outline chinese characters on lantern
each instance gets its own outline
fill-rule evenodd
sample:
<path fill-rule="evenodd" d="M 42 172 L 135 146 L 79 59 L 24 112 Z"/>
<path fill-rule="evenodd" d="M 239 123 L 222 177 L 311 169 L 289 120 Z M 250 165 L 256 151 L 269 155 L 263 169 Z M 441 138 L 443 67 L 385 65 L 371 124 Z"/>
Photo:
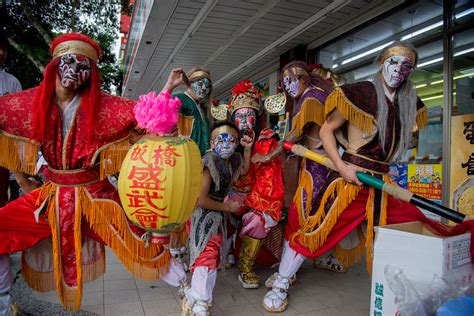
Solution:
<path fill-rule="evenodd" d="M 132 167 L 127 176 L 129 183 L 129 189 L 127 194 L 128 202 L 127 207 L 135 209 L 130 215 L 134 216 L 140 225 L 144 228 L 157 229 L 157 220 L 160 218 L 167 218 L 168 216 L 164 214 L 168 207 L 165 203 L 163 196 L 167 179 L 164 173 L 166 165 L 172 167 L 176 166 L 176 157 L 180 157 L 173 145 L 166 145 L 166 147 L 159 146 L 150 153 L 147 145 L 136 144 L 134 147 L 130 157 L 131 161 L 137 162 Z M 152 157 L 152 159 L 147 160 L 148 157 Z"/>

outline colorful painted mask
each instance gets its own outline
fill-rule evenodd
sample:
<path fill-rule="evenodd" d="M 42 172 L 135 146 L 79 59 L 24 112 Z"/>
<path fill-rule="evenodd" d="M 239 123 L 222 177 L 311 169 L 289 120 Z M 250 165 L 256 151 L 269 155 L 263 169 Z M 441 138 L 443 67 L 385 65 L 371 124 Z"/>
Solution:
<path fill-rule="evenodd" d="M 293 79 L 288 76 L 285 76 L 283 79 L 284 88 L 287 93 L 293 98 L 296 98 L 298 94 L 299 86 L 299 80 L 297 79 Z"/>
<path fill-rule="evenodd" d="M 384 61 L 383 66 L 383 77 L 385 82 L 388 86 L 392 88 L 396 88 L 400 86 L 404 81 L 411 73 L 414 67 L 414 63 L 408 57 L 402 56 L 391 56 Z"/>
<path fill-rule="evenodd" d="M 91 67 L 90 60 L 86 57 L 81 55 L 73 54 L 66 54 L 61 56 L 58 68 L 58 73 L 62 86 L 66 88 L 71 88 L 76 89 L 89 80 L 91 71 Z"/>
<path fill-rule="evenodd" d="M 249 130 L 254 130 L 256 122 L 256 115 L 255 110 L 254 110 L 250 108 L 239 108 L 241 109 L 237 109 L 234 113 L 234 123 L 237 127 L 241 133 L 241 135 L 249 135 Z"/>
<path fill-rule="evenodd" d="M 234 135 L 226 133 L 224 133 L 217 135 L 213 140 L 213 148 L 216 153 L 223 159 L 227 159 L 231 157 L 235 151 L 238 145 L 238 140 Z"/>
<path fill-rule="evenodd" d="M 211 83 L 209 79 L 205 78 L 201 78 L 201 79 L 195 81 L 191 83 L 191 88 L 193 93 L 198 100 L 202 100 L 206 99 L 209 95 L 211 90 Z"/>

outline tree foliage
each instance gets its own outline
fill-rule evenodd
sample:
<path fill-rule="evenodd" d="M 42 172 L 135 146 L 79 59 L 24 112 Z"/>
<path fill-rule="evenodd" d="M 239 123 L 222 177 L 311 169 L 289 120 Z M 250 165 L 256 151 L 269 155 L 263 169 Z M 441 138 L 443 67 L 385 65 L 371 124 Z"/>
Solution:
<path fill-rule="evenodd" d="M 102 77 L 102 88 L 107 91 L 111 91 L 113 85 L 120 90 L 123 73 L 113 51 L 113 46 L 116 40 L 119 26 L 118 15 L 121 9 L 121 2 L 101 0 L 90 1 L 84 0 L 65 0 L 61 1 L 55 0 L 17 0 L 0 2 L 0 30 L 8 37 L 10 42 L 9 55 L 6 68 L 19 79 L 25 89 L 38 85 L 41 80 L 42 74 L 41 66 L 45 66 L 51 58 L 49 51 L 50 40 L 60 34 L 73 31 L 84 33 L 98 42 L 102 49 L 102 56 L 98 67 Z"/>

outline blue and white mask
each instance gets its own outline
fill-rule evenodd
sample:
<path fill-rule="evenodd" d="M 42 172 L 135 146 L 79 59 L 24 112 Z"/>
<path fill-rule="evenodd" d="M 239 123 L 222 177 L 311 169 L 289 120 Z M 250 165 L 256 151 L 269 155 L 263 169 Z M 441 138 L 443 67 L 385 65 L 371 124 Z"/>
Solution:
<path fill-rule="evenodd" d="M 223 159 L 227 159 L 231 157 L 235 151 L 238 145 L 238 140 L 234 135 L 226 133 L 224 133 L 217 135 L 213 140 L 213 148 L 216 153 Z"/>

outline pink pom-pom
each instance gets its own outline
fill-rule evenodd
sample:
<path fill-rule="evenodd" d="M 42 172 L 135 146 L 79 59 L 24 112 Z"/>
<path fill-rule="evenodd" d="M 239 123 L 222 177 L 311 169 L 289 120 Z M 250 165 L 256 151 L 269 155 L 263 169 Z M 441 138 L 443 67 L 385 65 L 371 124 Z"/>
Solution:
<path fill-rule="evenodd" d="M 150 133 L 155 133 L 161 135 L 169 133 L 176 127 L 178 120 L 178 112 L 181 106 L 181 102 L 177 97 L 172 98 L 169 91 L 163 91 L 157 97 L 155 91 L 140 96 L 138 101 L 134 108 L 134 114 L 140 128 L 145 128 Z"/>

